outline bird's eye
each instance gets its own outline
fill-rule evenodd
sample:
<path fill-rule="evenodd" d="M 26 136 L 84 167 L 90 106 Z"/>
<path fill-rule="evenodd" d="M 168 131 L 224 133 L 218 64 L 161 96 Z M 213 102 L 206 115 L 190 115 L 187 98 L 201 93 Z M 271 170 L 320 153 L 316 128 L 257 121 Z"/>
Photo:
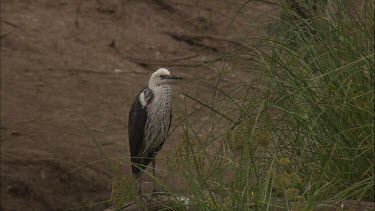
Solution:
<path fill-rule="evenodd" d="M 167 75 L 160 75 L 160 78 L 163 79 L 167 78 L 169 76 Z"/>

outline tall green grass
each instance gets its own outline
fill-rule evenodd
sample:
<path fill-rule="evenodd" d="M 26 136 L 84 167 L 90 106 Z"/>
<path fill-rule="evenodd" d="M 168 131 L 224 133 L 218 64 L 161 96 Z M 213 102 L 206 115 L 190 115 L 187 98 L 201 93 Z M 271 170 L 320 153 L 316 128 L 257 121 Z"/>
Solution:
<path fill-rule="evenodd" d="M 300 188 L 300 192 L 305 191 L 304 198 L 308 199 L 310 208 L 316 200 L 330 199 L 339 200 L 346 198 L 354 198 L 360 200 L 374 200 L 374 190 L 373 186 L 374 172 L 374 51 L 374 4 L 370 1 L 328 1 L 314 4 L 300 3 L 301 8 L 310 16 L 302 18 L 300 13 L 290 10 L 291 5 L 284 5 L 283 18 L 278 20 L 279 29 L 277 34 L 266 34 L 261 41 L 265 45 L 271 50 L 267 53 L 261 48 L 255 48 L 264 62 L 264 73 L 269 82 L 270 100 L 267 109 L 275 109 L 281 112 L 277 122 L 270 124 L 273 135 L 278 137 L 277 145 L 278 153 L 292 162 L 289 171 L 294 171 L 301 176 L 304 183 Z"/>
<path fill-rule="evenodd" d="M 374 201 L 374 44 L 374 3 L 370 1 L 344 1 L 340 0 L 312 1 L 278 1 L 272 4 L 280 9 L 280 14 L 268 17 L 273 20 L 267 27 L 258 26 L 258 38 L 243 38 L 241 47 L 228 53 L 226 64 L 220 72 L 215 82 L 206 82 L 215 92 L 211 100 L 200 100 L 186 94 L 186 101 L 193 100 L 200 103 L 210 117 L 200 128 L 195 127 L 186 108 L 183 139 L 167 162 L 170 171 L 183 176 L 188 185 L 184 194 L 190 199 L 189 203 L 193 210 L 291 210 L 316 209 L 323 206 L 331 206 L 346 199 L 361 201 Z M 241 75 L 242 82 L 225 87 L 221 85 L 220 79 L 227 74 L 236 74 Z M 202 128 L 210 128 L 206 137 L 200 135 Z M 245 74 L 258 79 L 243 78 Z"/>
<path fill-rule="evenodd" d="M 370 1 L 295 1 L 299 4 L 277 4 L 281 12 L 267 28 L 259 27 L 259 37 L 250 39 L 244 38 L 242 49 L 231 52 L 232 60 L 228 61 L 234 68 L 239 60 L 252 54 L 256 62 L 238 64 L 238 71 L 251 71 L 258 76 L 260 80 L 242 83 L 236 88 L 229 91 L 220 88 L 219 84 L 213 85 L 222 98 L 217 97 L 211 102 L 201 102 L 203 106 L 211 105 L 211 120 L 208 124 L 213 132 L 205 139 L 200 138 L 187 117 L 185 124 L 185 132 L 184 147 L 180 147 L 176 154 L 180 157 L 178 165 L 189 184 L 187 190 L 192 196 L 192 206 L 202 210 L 218 210 L 313 209 L 323 206 L 328 206 L 346 199 L 374 201 L 374 22 L 374 3 Z M 225 67 L 221 73 L 225 75 Z"/>

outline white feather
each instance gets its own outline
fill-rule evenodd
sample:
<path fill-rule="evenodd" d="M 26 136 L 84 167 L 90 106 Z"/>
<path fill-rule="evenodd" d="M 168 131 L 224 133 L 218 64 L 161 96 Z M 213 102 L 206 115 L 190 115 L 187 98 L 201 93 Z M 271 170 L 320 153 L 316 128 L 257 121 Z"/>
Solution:
<path fill-rule="evenodd" d="M 145 98 L 143 91 L 139 96 L 140 104 L 141 102 L 142 108 L 143 108 L 147 106 L 147 102 Z"/>

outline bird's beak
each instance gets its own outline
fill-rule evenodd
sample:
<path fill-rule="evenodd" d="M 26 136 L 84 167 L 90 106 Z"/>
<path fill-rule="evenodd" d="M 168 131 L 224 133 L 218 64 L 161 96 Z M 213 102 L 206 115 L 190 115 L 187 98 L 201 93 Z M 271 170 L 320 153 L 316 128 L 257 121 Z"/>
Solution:
<path fill-rule="evenodd" d="M 166 79 L 176 80 L 183 79 L 182 77 L 178 76 L 163 76 L 162 78 L 163 80 Z"/>

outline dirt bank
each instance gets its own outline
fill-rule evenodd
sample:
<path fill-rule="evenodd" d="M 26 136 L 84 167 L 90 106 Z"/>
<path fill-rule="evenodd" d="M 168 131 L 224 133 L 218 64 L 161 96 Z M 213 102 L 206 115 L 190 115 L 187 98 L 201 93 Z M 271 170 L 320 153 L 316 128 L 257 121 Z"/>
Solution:
<path fill-rule="evenodd" d="M 184 110 L 180 96 L 181 86 L 194 97 L 201 98 L 211 97 L 209 89 L 191 77 L 199 76 L 204 80 L 211 79 L 224 63 L 216 59 L 225 53 L 235 39 L 248 32 L 248 25 L 252 20 L 257 20 L 263 15 L 253 10 L 247 14 L 239 14 L 239 18 L 231 24 L 232 18 L 242 2 L 144 0 L 140 1 L 100 0 L 73 1 L 63 0 L 50 1 L 46 0 L 3 0 L 1 5 L 1 210 L 59 210 L 83 206 L 80 210 L 99 210 L 108 205 L 100 202 L 110 199 L 112 173 L 102 160 L 99 152 L 83 125 L 82 120 L 86 123 L 102 146 L 105 153 L 114 160 L 122 159 L 120 169 L 123 175 L 129 175 L 127 135 L 127 117 L 131 103 L 135 95 L 145 84 L 150 74 L 159 67 L 166 67 L 174 74 L 186 76 L 187 80 L 175 88 L 175 119 L 172 128 L 182 119 Z M 164 168 L 166 156 L 181 139 L 182 128 L 177 127 L 158 156 L 160 169 Z M 177 189 L 183 190 L 183 184 L 179 185 L 178 178 L 170 177 L 167 181 Z M 251 6 L 267 12 L 271 8 L 260 3 L 252 3 Z M 195 124 L 199 124 L 205 117 L 196 116 Z M 194 109 L 197 104 L 189 103 L 188 108 Z M 167 173 L 159 172 L 160 177 L 167 178 Z M 229 83 L 236 79 L 228 78 Z M 211 68 L 203 67 L 208 64 Z"/>

